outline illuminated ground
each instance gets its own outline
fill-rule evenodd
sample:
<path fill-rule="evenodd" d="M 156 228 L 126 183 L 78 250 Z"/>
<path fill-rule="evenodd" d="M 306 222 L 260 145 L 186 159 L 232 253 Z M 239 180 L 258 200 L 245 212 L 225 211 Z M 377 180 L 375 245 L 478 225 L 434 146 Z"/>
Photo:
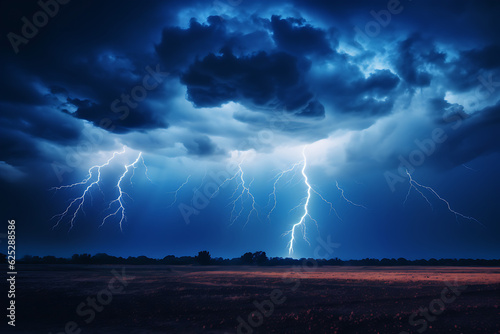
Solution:
<path fill-rule="evenodd" d="M 76 314 L 77 307 L 89 297 L 96 297 L 101 290 L 105 290 L 113 277 L 112 270 L 122 273 L 121 266 L 87 266 L 69 265 L 53 266 L 32 265 L 19 267 L 16 298 L 18 307 L 16 333 L 64 332 L 64 325 L 74 320 L 83 333 L 236 333 L 238 316 L 247 321 L 250 314 L 257 311 L 254 301 L 270 300 L 270 295 L 273 291 L 282 303 L 273 304 L 274 311 L 263 319 L 263 323 L 255 328 L 249 327 L 253 333 L 398 333 L 423 328 L 422 324 L 411 326 L 409 320 L 411 314 L 421 308 L 427 308 L 444 294 L 447 301 L 444 312 L 427 321 L 427 333 L 500 333 L 500 268 L 438 267 L 343 267 L 302 268 L 280 267 L 206 267 L 184 266 L 124 266 L 126 275 L 132 276 L 121 293 L 112 294 L 112 300 L 87 324 L 84 317 Z M 455 298 L 446 289 L 446 283 L 461 286 L 459 296 Z M 416 322 L 425 318 L 419 315 L 412 320 Z M 115 287 L 120 287 L 119 281 L 114 280 Z"/>

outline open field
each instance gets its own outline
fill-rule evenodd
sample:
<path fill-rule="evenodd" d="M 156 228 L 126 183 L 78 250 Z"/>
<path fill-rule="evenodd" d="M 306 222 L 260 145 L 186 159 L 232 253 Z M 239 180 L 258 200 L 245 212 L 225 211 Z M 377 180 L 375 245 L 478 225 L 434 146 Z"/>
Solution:
<path fill-rule="evenodd" d="M 242 267 L 154 266 L 19 265 L 16 290 L 16 330 L 6 329 L 18 333 L 61 333 L 66 326 L 68 333 L 326 333 L 397 333 L 406 332 L 447 333 L 500 333 L 500 268 L 440 267 Z M 435 311 L 426 313 L 426 308 Z"/>

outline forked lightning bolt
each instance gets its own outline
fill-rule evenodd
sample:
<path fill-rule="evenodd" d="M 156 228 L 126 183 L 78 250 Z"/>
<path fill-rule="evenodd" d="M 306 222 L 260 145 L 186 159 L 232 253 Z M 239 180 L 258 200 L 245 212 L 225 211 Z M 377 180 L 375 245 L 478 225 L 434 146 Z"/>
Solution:
<path fill-rule="evenodd" d="M 304 212 L 300 219 L 297 223 L 292 226 L 291 230 L 287 231 L 282 235 L 286 235 L 290 234 L 290 240 L 288 244 L 288 248 L 289 254 L 293 254 L 293 247 L 295 239 L 295 235 L 296 229 L 301 228 L 302 230 L 303 239 L 309 244 L 307 237 L 306 230 L 306 219 L 308 218 L 313 221 L 317 226 L 317 221 L 310 215 L 309 210 L 309 205 L 311 197 L 312 192 L 316 194 L 326 203 L 330 205 L 330 210 L 332 210 L 337 214 L 336 210 L 334 208 L 332 203 L 328 201 L 318 192 L 313 188 L 309 182 L 307 174 L 306 175 L 307 159 L 305 152 L 306 147 L 304 147 L 302 152 L 303 160 L 298 164 L 302 164 L 302 168 L 301 172 L 307 189 L 307 195 L 305 199 Z"/>
<path fill-rule="evenodd" d="M 304 163 L 303 159 L 302 161 L 298 162 L 293 165 L 289 169 L 279 172 L 273 179 L 275 180 L 273 184 L 273 190 L 271 194 L 269 194 L 269 204 L 271 200 L 272 197 L 273 199 L 273 206 L 269 212 L 267 216 L 268 219 L 270 219 L 270 216 L 276 207 L 277 205 L 277 197 L 276 193 L 277 189 L 277 185 L 281 178 L 287 174 L 297 169 L 295 168 L 297 167 Z"/>
<path fill-rule="evenodd" d="M 299 221 L 293 225 L 291 229 L 282 235 L 286 235 L 290 234 L 290 239 L 288 246 L 289 254 L 293 254 L 293 247 L 295 240 L 295 233 L 298 228 L 302 229 L 303 238 L 309 245 L 306 232 L 306 219 L 312 220 L 318 226 L 317 222 L 311 215 L 309 211 L 309 206 L 312 193 L 316 194 L 321 200 L 329 205 L 330 209 L 330 214 L 332 210 L 340 220 L 342 220 L 335 209 L 332 203 L 324 198 L 323 195 L 313 188 L 309 181 L 308 176 L 306 173 L 307 159 L 305 152 L 306 147 L 304 147 L 302 152 L 303 160 L 295 164 L 290 168 L 279 173 L 275 177 L 275 181 L 273 187 L 273 191 L 270 195 L 274 200 L 274 204 L 268 216 L 272 213 L 276 206 L 276 186 L 278 182 L 284 175 L 293 171 L 298 166 L 302 165 L 301 171 L 307 190 L 307 195 L 299 204 L 290 211 L 292 211 L 301 206 L 305 199 L 303 206 L 304 212 Z M 344 191 L 336 181 L 336 187 L 341 193 L 341 197 L 347 202 L 352 205 L 367 209 L 362 205 L 354 203 L 345 196 Z"/>
<path fill-rule="evenodd" d="M 118 155 L 125 153 L 125 148 L 123 148 L 122 151 L 113 153 L 112 157 L 107 160 L 107 162 L 101 165 L 96 165 L 89 168 L 87 178 L 80 182 L 68 185 L 57 187 L 50 188 L 53 190 L 59 190 L 67 188 L 71 188 L 75 187 L 79 185 L 85 185 L 93 178 L 94 174 L 94 170 L 97 170 L 97 180 L 96 180 L 88 185 L 83 192 L 82 195 L 72 200 L 64 212 L 53 216 L 51 219 L 58 218 L 57 222 L 53 227 L 53 229 L 57 227 L 63 218 L 64 218 L 68 215 L 70 210 L 75 203 L 77 206 L 74 212 L 70 221 L 70 231 L 73 227 L 73 224 L 79 212 L 83 210 L 83 206 L 85 202 L 86 195 L 90 193 L 91 189 L 95 186 L 99 187 L 99 183 L 101 180 L 101 168 L 109 165 L 114 158 Z"/>
<path fill-rule="evenodd" d="M 124 166 L 125 170 L 120 177 L 117 183 L 116 187 L 118 190 L 118 197 L 109 203 L 108 209 L 111 209 L 116 202 L 118 205 L 116 210 L 105 217 L 99 227 L 101 227 L 105 224 L 106 220 L 112 217 L 116 217 L 120 212 L 120 217 L 119 224 L 120 230 L 123 231 L 122 224 L 126 219 L 124 201 L 124 195 L 131 198 L 127 193 L 123 191 L 122 184 L 123 180 L 129 172 L 131 167 L 133 169 L 130 178 L 130 183 L 133 177 L 136 166 L 141 160 L 145 167 L 147 168 L 142 157 L 142 153 L 141 151 L 135 161 L 131 164 Z"/>
<path fill-rule="evenodd" d="M 89 168 L 87 177 L 80 182 L 63 186 L 50 188 L 53 190 L 59 190 L 77 187 L 83 185 L 87 185 L 79 197 L 74 198 L 62 213 L 53 216 L 51 219 L 57 219 L 57 221 L 53 227 L 53 229 L 57 227 L 64 218 L 71 215 L 69 231 L 73 228 L 75 220 L 80 212 L 84 212 L 84 207 L 87 196 L 91 197 L 92 195 L 91 191 L 95 187 L 102 191 L 100 187 L 101 177 L 101 169 L 110 165 L 110 164 L 117 155 L 125 154 L 125 146 L 122 151 L 116 152 L 102 165 L 95 165 Z M 119 190 L 118 197 L 110 203 L 109 208 L 115 203 L 119 204 L 118 209 L 113 213 L 105 217 L 101 226 L 102 226 L 107 219 L 117 214 L 122 210 L 122 217 L 120 221 L 120 228 L 121 230 L 123 220 L 125 219 L 125 214 L 123 198 L 124 194 L 128 196 L 122 189 L 122 182 L 132 166 L 133 168 L 130 180 L 131 183 L 137 163 L 142 162 L 145 168 L 145 174 L 149 181 L 147 173 L 147 167 L 140 152 L 137 158 L 131 165 L 125 165 L 125 171 L 121 176 L 117 184 L 118 190 Z M 75 206 L 76 208 L 72 211 Z M 94 178 L 95 180 L 91 182 Z"/>
<path fill-rule="evenodd" d="M 459 217 L 472 221 L 474 221 L 484 226 L 481 222 L 479 222 L 476 218 L 464 215 L 463 214 L 452 209 L 448 201 L 443 198 L 432 188 L 428 186 L 423 185 L 414 180 L 408 170 L 406 170 L 406 174 L 408 175 L 409 181 L 410 186 L 405 199 L 404 203 L 406 203 L 412 189 L 416 190 L 426 201 L 432 208 L 432 205 L 430 201 L 420 189 L 426 189 L 434 195 L 447 206 L 448 211 L 454 214 L 456 219 Z"/>
<path fill-rule="evenodd" d="M 244 201 L 250 197 L 251 203 L 251 209 L 248 214 L 244 226 L 247 225 L 253 212 L 255 212 L 258 218 L 258 211 L 257 213 L 255 198 L 251 192 L 250 187 L 253 182 L 253 179 L 247 187 L 244 177 L 244 172 L 241 166 L 243 161 L 238 164 L 238 170 L 235 175 L 240 177 L 238 183 L 237 181 L 237 186 L 231 197 L 233 201 L 229 203 L 232 204 L 231 219 L 231 224 L 238 220 L 242 213 L 244 209 Z M 235 216 L 234 214 L 236 210 L 236 204 L 239 200 L 241 205 L 239 212 Z M 241 192 L 236 196 L 237 191 L 241 186 Z"/>
<path fill-rule="evenodd" d="M 238 164 L 238 168 L 236 172 L 231 176 L 227 177 L 217 188 L 210 197 L 211 200 L 214 197 L 219 193 L 221 188 L 223 187 L 228 183 L 234 180 L 236 181 L 236 186 L 231 196 L 232 201 L 230 201 L 229 205 L 232 205 L 231 216 L 230 220 L 231 224 L 232 224 L 240 218 L 245 208 L 244 202 L 249 199 L 251 200 L 251 208 L 247 216 L 244 226 L 248 224 L 253 213 L 259 216 L 257 210 L 255 198 L 250 189 L 253 179 L 247 186 L 244 176 L 244 172 L 242 166 L 244 159 L 242 159 Z M 238 201 L 240 203 L 240 207 L 237 211 L 237 205 Z M 237 191 L 241 188 L 241 192 Z"/>
<path fill-rule="evenodd" d="M 291 238 L 288 244 L 289 250 L 289 254 L 293 254 L 293 244 L 295 240 L 295 229 L 301 226 L 303 234 L 303 238 L 308 244 L 309 242 L 306 235 L 306 228 L 305 221 L 306 217 L 313 219 L 309 214 L 308 207 L 311 195 L 311 190 L 312 188 L 308 181 L 307 175 L 305 171 L 307 164 L 305 153 L 305 147 L 303 153 L 304 160 L 303 161 L 302 174 L 304 178 L 304 181 L 307 187 L 307 194 L 306 201 L 304 207 L 304 215 L 300 218 L 299 222 L 293 225 L 291 230 L 285 233 L 284 235 L 291 234 Z"/>

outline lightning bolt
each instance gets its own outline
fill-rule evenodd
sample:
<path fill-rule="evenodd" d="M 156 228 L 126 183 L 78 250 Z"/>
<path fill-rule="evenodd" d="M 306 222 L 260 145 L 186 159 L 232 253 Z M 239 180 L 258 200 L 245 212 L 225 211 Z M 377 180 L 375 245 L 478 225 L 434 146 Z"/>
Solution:
<path fill-rule="evenodd" d="M 297 167 L 304 163 L 304 159 L 303 161 L 298 162 L 293 165 L 289 169 L 279 172 L 273 179 L 275 180 L 273 184 L 273 190 L 271 194 L 269 194 L 269 200 L 268 205 L 270 202 L 272 197 L 273 199 L 273 206 L 269 212 L 267 216 L 267 217 L 270 221 L 270 216 L 276 207 L 277 205 L 277 197 L 276 193 L 277 189 L 277 185 L 281 178 L 285 175 L 297 169 L 295 168 Z"/>
<path fill-rule="evenodd" d="M 116 217 L 120 212 L 120 216 L 119 225 L 120 229 L 123 233 L 122 225 L 123 221 L 126 221 L 124 201 L 124 194 L 131 199 L 128 193 L 124 192 L 122 187 L 122 183 L 124 179 L 129 172 L 131 167 L 132 169 L 133 167 L 130 179 L 130 184 L 132 181 L 132 177 L 134 176 L 134 172 L 137 164 L 141 161 L 146 166 L 142 157 L 142 151 L 138 155 L 138 156 L 134 162 L 128 165 L 125 165 L 125 170 L 120 177 L 115 187 L 118 189 L 118 196 L 114 200 L 109 203 L 108 210 L 117 202 L 118 206 L 116 210 L 105 217 L 99 227 L 101 227 L 105 224 L 106 220 L 112 217 Z"/>
<path fill-rule="evenodd" d="M 63 218 L 64 219 L 69 213 L 71 208 L 76 204 L 76 210 L 74 211 L 70 220 L 70 226 L 69 230 L 72 230 L 74 222 L 77 216 L 80 211 L 84 212 L 83 208 L 85 201 L 86 196 L 88 193 L 91 197 L 91 189 L 95 186 L 99 187 L 99 183 L 101 180 L 101 169 L 109 165 L 114 158 L 118 155 L 125 153 L 125 147 L 123 147 L 122 151 L 113 153 L 112 157 L 107 160 L 104 164 L 100 165 L 95 165 L 89 168 L 88 175 L 85 179 L 80 182 L 72 184 L 56 187 L 51 188 L 51 190 L 59 190 L 63 189 L 72 188 L 81 185 L 86 185 L 94 176 L 94 171 L 97 171 L 97 179 L 89 184 L 82 193 L 79 197 L 73 199 L 63 212 L 52 217 L 51 219 L 59 218 L 53 228 L 53 229 L 57 227 Z"/>
<path fill-rule="evenodd" d="M 305 198 L 304 208 L 304 212 L 299 221 L 293 225 L 291 229 L 283 234 L 283 236 L 290 235 L 290 240 L 288 243 L 288 249 L 290 256 L 293 252 L 293 247 L 295 240 L 295 232 L 299 227 L 302 231 L 303 239 L 310 245 L 306 232 L 306 219 L 308 218 L 314 222 L 318 226 L 317 221 L 310 215 L 309 210 L 309 205 L 311 198 L 311 194 L 315 193 L 319 198 L 330 206 L 330 212 L 333 210 L 340 219 L 332 203 L 328 201 L 317 191 L 313 188 L 309 182 L 308 177 L 306 173 L 307 163 L 307 158 L 305 153 L 306 147 L 304 147 L 302 152 L 303 160 L 297 164 L 302 164 L 302 168 L 301 173 L 303 177 L 305 184 L 307 188 L 307 194 Z"/>
<path fill-rule="evenodd" d="M 477 170 L 470 167 L 464 164 L 462 164 L 463 167 L 469 170 L 477 172 Z"/>
<path fill-rule="evenodd" d="M 230 198 L 232 201 L 227 205 L 232 205 L 231 215 L 230 219 L 231 225 L 240 218 L 245 208 L 244 202 L 249 199 L 251 200 L 251 208 L 247 216 L 244 226 L 246 226 L 250 220 L 251 217 L 254 211 L 258 219 L 258 213 L 256 201 L 254 196 L 250 190 L 253 180 L 247 185 L 244 175 L 244 171 L 242 167 L 243 162 L 244 158 L 238 163 L 238 169 L 234 174 L 229 176 L 225 179 L 221 183 L 217 188 L 212 194 L 209 199 L 211 199 L 217 195 L 224 186 L 228 183 L 232 181 L 236 181 L 236 186 Z M 240 208 L 237 212 L 237 205 L 238 201 L 240 204 Z M 237 191 L 241 188 L 241 192 Z"/>
<path fill-rule="evenodd" d="M 246 221 L 244 225 L 245 226 L 247 225 L 253 212 L 254 212 L 258 215 L 255 198 L 251 192 L 250 187 L 254 180 L 252 180 L 247 187 L 244 178 L 244 172 L 241 166 L 242 166 L 243 160 L 238 164 L 238 170 L 235 174 L 236 177 L 239 176 L 239 180 L 235 189 L 231 197 L 235 199 L 229 203 L 233 205 L 231 213 L 231 224 L 238 220 L 242 213 L 244 209 L 244 201 L 249 198 L 251 199 L 251 209 L 248 214 Z M 236 216 L 233 215 L 236 209 L 236 204 L 239 200 L 241 205 L 240 210 Z M 237 197 L 234 197 L 241 186 L 241 191 Z M 244 197 L 246 193 L 246 197 Z"/>
<path fill-rule="evenodd" d="M 174 194 L 174 200 L 167 208 L 167 209 L 173 206 L 177 201 L 177 197 L 180 190 L 188 183 L 190 178 L 191 178 L 191 175 L 189 175 L 185 181 L 174 191 L 168 192 Z"/>
<path fill-rule="evenodd" d="M 91 166 L 88 171 L 88 175 L 80 182 L 75 183 L 58 187 L 50 188 L 55 191 L 72 188 L 83 185 L 88 185 L 79 196 L 71 200 L 69 204 L 63 212 L 52 217 L 51 220 L 57 218 L 57 221 L 53 227 L 53 229 L 57 227 L 64 218 L 71 215 L 69 231 L 73 228 L 75 220 L 80 212 L 85 213 L 84 209 L 86 197 L 90 197 L 92 200 L 92 189 L 96 187 L 103 193 L 100 187 L 101 177 L 101 169 L 107 167 L 115 158 L 117 156 L 125 153 L 125 147 L 120 151 L 113 152 L 113 154 L 104 164 Z M 122 230 L 122 224 L 125 219 L 126 221 L 125 210 L 124 196 L 130 197 L 127 193 L 123 191 L 123 181 L 130 171 L 130 177 L 129 181 L 132 185 L 132 179 L 135 173 L 135 169 L 138 168 L 138 164 L 140 163 L 144 166 L 146 178 L 151 182 L 151 181 L 148 175 L 148 170 L 141 151 L 134 162 L 124 166 L 125 170 L 121 175 L 116 185 L 118 189 L 118 195 L 114 200 L 110 202 L 107 210 L 112 208 L 114 204 L 118 204 L 117 208 L 114 212 L 107 215 L 103 220 L 99 227 L 103 226 L 106 220 L 121 213 L 121 217 L 119 222 L 120 230 Z"/>
<path fill-rule="evenodd" d="M 368 209 L 365 206 L 358 204 L 355 203 L 345 197 L 344 190 L 339 186 L 338 181 L 336 181 L 336 185 L 337 189 L 341 192 L 341 196 L 344 200 L 350 204 L 359 207 L 363 207 L 361 208 Z"/>
<path fill-rule="evenodd" d="M 204 176 L 202 178 L 200 183 L 197 187 L 193 188 L 193 193 L 195 194 L 200 191 L 200 190 L 205 183 L 205 180 L 208 174 L 208 169 L 205 168 Z M 193 207 L 194 203 L 194 195 L 191 200 L 191 204 Z M 212 197 L 211 195 L 210 200 Z"/>
<path fill-rule="evenodd" d="M 217 195 L 220 191 L 221 188 L 227 183 L 234 180 L 235 179 L 239 176 L 240 170 L 237 171 L 237 172 L 230 177 L 226 178 L 217 188 L 215 192 L 210 196 L 210 200 L 211 199 Z M 234 193 L 233 194 L 234 196 Z"/>
<path fill-rule="evenodd" d="M 427 202 L 432 208 L 432 204 L 429 200 L 420 189 L 425 189 L 427 190 L 437 197 L 440 201 L 444 202 L 447 207 L 448 211 L 454 214 L 457 221 L 458 221 L 458 216 L 468 220 L 477 222 L 484 227 L 485 226 L 474 217 L 467 216 L 463 214 L 452 209 L 449 202 L 443 198 L 432 188 L 428 186 L 423 185 L 414 180 L 408 170 L 406 170 L 406 174 L 408 175 L 409 181 L 410 186 L 405 199 L 404 203 L 406 203 L 412 189 L 415 189 Z"/>
<path fill-rule="evenodd" d="M 148 172 L 148 168 L 146 164 L 145 163 L 144 159 L 142 155 L 142 152 L 140 152 L 139 157 L 141 161 L 144 168 L 145 168 L 145 173 L 144 171 L 145 176 L 151 184 L 152 183 L 153 183 L 151 179 L 149 177 Z M 134 164 L 133 166 L 132 175 L 130 179 L 130 183 L 132 183 L 133 176 L 135 175 L 135 169 L 137 168 Z"/>

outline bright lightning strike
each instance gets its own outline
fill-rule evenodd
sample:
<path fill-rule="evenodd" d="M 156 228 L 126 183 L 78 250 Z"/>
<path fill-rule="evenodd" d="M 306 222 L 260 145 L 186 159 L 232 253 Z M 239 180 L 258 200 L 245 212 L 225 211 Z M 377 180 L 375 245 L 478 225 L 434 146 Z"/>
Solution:
<path fill-rule="evenodd" d="M 50 188 L 53 190 L 59 190 L 77 187 L 83 185 L 87 185 L 79 197 L 74 198 L 62 213 L 53 216 L 51 219 L 57 218 L 57 221 L 52 229 L 56 228 L 65 217 L 70 216 L 70 226 L 69 231 L 73 228 L 75 220 L 80 212 L 84 212 L 84 207 L 87 196 L 92 198 L 92 188 L 97 187 L 102 192 L 100 187 L 101 177 L 101 169 L 110 165 L 110 164 L 115 158 L 117 156 L 125 153 L 125 147 L 120 151 L 113 152 L 113 154 L 103 165 L 95 165 L 89 168 L 87 177 L 80 182 L 63 186 Z M 121 218 L 119 224 L 122 230 L 122 222 L 126 219 L 124 201 L 124 195 L 130 197 L 127 193 L 123 191 L 122 184 L 126 175 L 130 172 L 130 168 L 132 168 L 130 179 L 131 182 L 138 164 L 141 162 L 145 169 L 145 174 L 149 181 L 148 170 L 141 152 L 133 163 L 128 165 L 124 165 L 125 169 L 124 173 L 120 177 L 117 183 L 118 193 L 118 197 L 109 203 L 108 210 L 116 203 L 118 203 L 118 207 L 116 211 L 106 216 L 100 226 L 104 224 L 106 220 L 121 213 Z M 95 180 L 91 182 L 94 178 Z"/>
<path fill-rule="evenodd" d="M 116 217 L 120 212 L 120 217 L 119 224 L 120 230 L 123 231 L 122 226 L 123 221 L 126 221 L 124 201 L 124 195 L 131 198 L 127 193 L 123 191 L 122 186 L 122 182 L 132 167 L 132 174 L 130 178 L 130 183 L 131 181 L 137 164 L 138 164 L 141 159 L 145 166 L 142 156 L 142 152 L 141 151 L 135 161 L 131 164 L 124 166 L 125 170 L 120 177 L 118 181 L 116 186 L 118 190 L 118 197 L 109 203 L 108 210 L 116 203 L 118 203 L 118 207 L 114 212 L 107 215 L 103 220 L 99 227 L 102 227 L 105 223 L 107 219 L 111 217 Z"/>
<path fill-rule="evenodd" d="M 244 172 L 241 166 L 243 162 L 242 160 L 238 165 L 238 170 L 235 175 L 238 176 L 239 174 L 239 180 L 235 189 L 232 196 L 234 199 L 230 204 L 234 205 L 231 212 L 231 224 L 238 220 L 242 213 L 244 209 L 244 201 L 249 198 L 251 199 L 251 209 L 248 214 L 246 221 L 244 225 L 245 226 L 247 225 L 253 212 L 254 212 L 258 215 L 255 198 L 251 192 L 250 187 L 253 182 L 253 179 L 247 187 L 244 177 Z M 236 204 L 239 200 L 241 205 L 240 210 L 236 216 L 233 215 L 236 209 Z M 241 186 L 241 191 L 237 197 L 235 198 L 234 197 L 236 193 Z"/>
<path fill-rule="evenodd" d="M 101 168 L 109 165 L 114 158 L 118 155 L 125 153 L 125 147 L 119 152 L 114 152 L 111 158 L 108 159 L 105 164 L 100 165 L 96 165 L 89 168 L 87 178 L 80 182 L 72 184 L 59 187 L 54 187 L 50 189 L 59 190 L 67 188 L 71 188 L 75 187 L 79 185 L 85 185 L 93 178 L 94 174 L 94 170 L 97 170 L 97 180 L 91 183 L 86 187 L 81 196 L 78 197 L 72 200 L 64 212 L 53 216 L 51 219 L 58 218 L 57 222 L 53 227 L 53 229 L 57 227 L 63 218 L 64 219 L 69 213 L 74 204 L 77 205 L 76 209 L 73 214 L 70 221 L 70 230 L 72 229 L 75 220 L 79 212 L 83 210 L 83 206 L 85 202 L 86 195 L 90 193 L 91 189 L 95 186 L 99 187 L 99 183 L 101 180 Z"/>
<path fill-rule="evenodd" d="M 448 201 L 443 198 L 432 188 L 428 186 L 423 185 L 414 180 L 408 170 L 406 170 L 406 174 L 408 175 L 409 181 L 410 186 L 405 199 L 405 204 L 412 189 L 416 190 L 427 202 L 432 208 L 432 204 L 429 200 L 420 189 L 426 189 L 434 195 L 440 200 L 446 204 L 448 210 L 455 215 L 455 217 L 458 221 L 458 216 L 468 220 L 476 222 L 483 226 L 483 224 L 473 217 L 467 216 L 452 209 Z"/>
<path fill-rule="evenodd" d="M 293 254 L 293 247 L 295 240 L 295 235 L 296 229 L 301 228 L 302 230 L 303 239 L 309 244 L 307 237 L 306 230 L 306 225 L 305 223 L 307 218 L 313 221 L 317 225 L 317 221 L 310 215 L 309 210 L 309 205 L 311 197 L 312 192 L 316 194 L 322 200 L 326 203 L 330 205 L 330 210 L 332 210 L 338 215 L 331 202 L 327 201 L 320 193 L 313 188 L 309 182 L 307 174 L 306 175 L 307 159 L 305 152 L 306 147 L 304 147 L 302 151 L 303 161 L 297 164 L 302 164 L 302 168 L 301 172 L 304 180 L 304 182 L 307 187 L 307 195 L 305 199 L 304 208 L 304 213 L 298 222 L 291 227 L 293 228 L 282 235 L 286 235 L 290 234 L 290 240 L 287 246 L 288 246 L 289 254 Z"/>

